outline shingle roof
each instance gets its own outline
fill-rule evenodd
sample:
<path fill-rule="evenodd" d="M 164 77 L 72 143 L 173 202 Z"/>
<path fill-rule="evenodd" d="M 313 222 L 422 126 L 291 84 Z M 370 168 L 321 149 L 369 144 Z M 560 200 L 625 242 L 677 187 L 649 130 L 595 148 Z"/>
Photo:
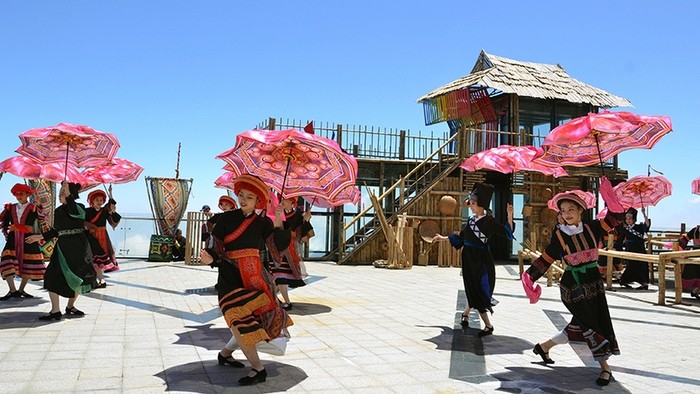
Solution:
<path fill-rule="evenodd" d="M 489 54 L 482 50 L 476 63 L 470 74 L 440 87 L 419 98 L 418 103 L 455 90 L 464 89 L 473 86 L 488 87 L 506 93 L 512 93 L 520 96 L 545 99 L 560 99 L 575 103 L 586 103 L 600 107 L 632 107 L 631 102 L 624 98 L 607 92 L 572 78 L 559 64 L 555 65 L 518 61 Z"/>

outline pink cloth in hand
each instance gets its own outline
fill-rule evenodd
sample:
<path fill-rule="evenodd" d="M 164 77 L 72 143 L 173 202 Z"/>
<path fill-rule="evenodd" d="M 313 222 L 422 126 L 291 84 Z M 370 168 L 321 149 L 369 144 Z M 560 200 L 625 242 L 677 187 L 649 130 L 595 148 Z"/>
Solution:
<path fill-rule="evenodd" d="M 618 199 L 609 180 L 604 176 L 601 177 L 600 192 L 603 199 L 607 205 L 609 211 L 613 213 L 621 213 L 625 212 L 625 208 L 620 204 Z"/>
<path fill-rule="evenodd" d="M 532 279 L 528 273 L 524 272 L 521 277 L 521 281 L 523 285 L 524 290 L 529 299 L 531 304 L 533 304 L 539 301 L 541 295 L 542 289 L 540 285 L 533 283 Z"/>

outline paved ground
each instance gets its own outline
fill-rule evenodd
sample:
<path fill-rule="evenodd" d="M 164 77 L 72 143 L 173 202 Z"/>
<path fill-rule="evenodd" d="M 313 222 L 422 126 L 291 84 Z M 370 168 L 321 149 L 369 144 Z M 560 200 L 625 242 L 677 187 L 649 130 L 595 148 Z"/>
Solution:
<path fill-rule="evenodd" d="M 290 328 L 293 337 L 284 356 L 263 355 L 269 375 L 267 381 L 252 387 L 239 388 L 236 381 L 248 371 L 217 365 L 216 354 L 230 336 L 220 315 L 212 288 L 217 272 L 207 267 L 128 260 L 121 262 L 122 270 L 110 274 L 110 286 L 80 298 L 76 305 L 88 315 L 49 323 L 37 321 L 37 317 L 50 310 L 47 293 L 40 289 L 41 282 L 31 283 L 26 290 L 38 297 L 0 302 L 0 392 L 5 393 L 121 392 L 262 393 L 282 392 L 311 393 L 580 393 L 584 392 L 675 393 L 700 392 L 700 301 L 684 297 L 684 305 L 656 306 L 656 286 L 647 291 L 619 290 L 607 295 L 623 355 L 610 359 L 616 381 L 602 390 L 593 383 L 600 371 L 585 347 L 578 345 L 559 346 L 550 353 L 556 363 L 546 367 L 531 350 L 536 342 L 549 338 L 571 318 L 559 300 L 557 287 L 544 288 L 541 302 L 531 306 L 525 298 L 517 274 L 517 265 L 497 265 L 496 297 L 500 302 L 493 317 L 495 335 L 481 339 L 476 336 L 477 328 L 461 329 L 458 318 L 465 302 L 458 268 L 418 267 L 402 271 L 309 262 L 309 286 L 292 290 L 294 326 Z M 479 326 L 474 314 L 470 326 Z"/>

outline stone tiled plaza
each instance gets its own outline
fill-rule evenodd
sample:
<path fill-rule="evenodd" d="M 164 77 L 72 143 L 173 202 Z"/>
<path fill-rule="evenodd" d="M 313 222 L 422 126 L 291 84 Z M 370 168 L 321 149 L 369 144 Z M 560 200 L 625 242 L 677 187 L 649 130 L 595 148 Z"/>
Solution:
<path fill-rule="evenodd" d="M 261 355 L 268 371 L 267 382 L 241 388 L 236 381 L 250 370 L 218 366 L 216 354 L 230 336 L 219 311 L 213 287 L 218 273 L 208 267 L 123 259 L 120 271 L 109 273 L 108 286 L 81 297 L 76 304 L 87 315 L 54 322 L 37 321 L 38 317 L 50 310 L 50 304 L 40 282 L 30 282 L 26 289 L 35 299 L 13 299 L 0 303 L 0 380 L 3 393 L 68 393 L 73 392 L 176 393 L 484 393 L 499 392 L 522 393 L 692 393 L 700 391 L 699 344 L 700 301 L 684 296 L 682 305 L 672 304 L 672 276 L 668 276 L 667 306 L 657 306 L 657 286 L 644 291 L 617 288 L 607 296 L 622 354 L 610 360 L 615 381 L 602 389 L 594 383 L 600 369 L 584 345 L 572 344 L 555 347 L 550 355 L 557 363 L 545 366 L 532 351 L 534 344 L 548 338 L 567 323 L 570 316 L 559 299 L 558 287 L 544 287 L 541 301 L 531 306 L 523 293 L 516 264 L 498 264 L 495 297 L 500 301 L 492 317 L 495 335 L 478 338 L 478 317 L 472 314 L 470 328 L 463 330 L 458 321 L 465 302 L 459 269 L 420 265 L 408 270 L 379 269 L 369 266 L 339 266 L 331 262 L 308 262 L 308 286 L 290 291 L 294 307 L 290 312 L 295 324 L 290 329 L 292 336 L 284 356 Z M 245 359 L 239 350 L 233 354 L 239 360 Z"/>

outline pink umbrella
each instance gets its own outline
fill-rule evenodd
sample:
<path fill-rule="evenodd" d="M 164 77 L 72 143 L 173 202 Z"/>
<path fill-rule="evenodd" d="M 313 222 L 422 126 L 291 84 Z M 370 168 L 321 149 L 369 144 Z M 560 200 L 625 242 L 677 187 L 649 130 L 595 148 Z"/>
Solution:
<path fill-rule="evenodd" d="M 624 182 L 622 182 L 613 188 L 614 191 L 621 205 L 626 209 L 631 207 L 636 208 L 640 208 L 646 206 L 654 206 L 662 199 L 672 194 L 672 185 L 670 181 L 662 176 L 636 176 Z"/>
<path fill-rule="evenodd" d="M 121 184 L 136 181 L 143 170 L 142 167 L 128 160 L 114 157 L 111 161 L 99 166 L 90 168 L 82 172 L 83 176 L 88 180 L 89 184 Z"/>
<path fill-rule="evenodd" d="M 114 156 L 120 145 L 117 139 L 113 134 L 97 131 L 87 126 L 61 123 L 55 126 L 28 130 L 18 136 L 23 145 L 15 151 L 41 164 L 60 162 L 72 164 L 76 167 L 85 167 L 99 165 L 110 161 Z"/>
<path fill-rule="evenodd" d="M 324 199 L 332 204 L 336 204 L 339 192 L 350 186 L 355 186 L 358 167 L 354 157 L 344 152 L 335 141 L 294 129 L 276 131 L 252 130 L 239 134 L 234 147 L 216 156 L 227 163 L 225 169 L 236 174 L 247 173 L 258 176 L 285 197 L 316 197 Z"/>
<path fill-rule="evenodd" d="M 550 167 L 532 162 L 535 157 L 542 154 L 542 149 L 531 146 L 518 146 L 503 145 L 477 153 L 470 157 L 459 166 L 466 171 L 476 171 L 480 169 L 485 169 L 497 171 L 503 173 L 512 173 L 520 171 L 535 171 L 554 177 L 568 176 L 567 172 L 561 167 Z"/>
<path fill-rule="evenodd" d="M 596 197 L 593 193 L 577 189 L 560 193 L 556 195 L 548 201 L 548 208 L 553 210 L 559 212 L 557 204 L 558 199 L 564 195 L 568 194 L 572 194 L 576 196 L 582 200 L 586 205 L 585 209 L 590 209 L 596 207 Z"/>
<path fill-rule="evenodd" d="M 551 167 L 568 165 L 573 166 L 584 166 L 600 164 L 627 149 L 640 148 L 650 149 L 661 137 L 672 130 L 671 119 L 666 116 L 649 116 L 637 115 L 627 112 L 606 112 L 597 114 L 591 113 L 586 116 L 576 118 L 552 130 L 542 144 L 544 154 L 533 161 Z"/>
<path fill-rule="evenodd" d="M 699 194 L 700 196 L 700 178 L 697 178 L 693 180 L 691 186 L 693 195 L 694 194 Z"/>
<path fill-rule="evenodd" d="M 56 162 L 43 165 L 25 156 L 14 156 L 0 162 L 0 171 L 7 172 L 22 178 L 31 179 L 44 179 L 56 182 L 61 182 L 65 180 L 72 183 L 78 183 L 85 186 L 89 181 L 80 173 L 76 167 L 71 164 L 67 164 L 60 162 Z"/>

